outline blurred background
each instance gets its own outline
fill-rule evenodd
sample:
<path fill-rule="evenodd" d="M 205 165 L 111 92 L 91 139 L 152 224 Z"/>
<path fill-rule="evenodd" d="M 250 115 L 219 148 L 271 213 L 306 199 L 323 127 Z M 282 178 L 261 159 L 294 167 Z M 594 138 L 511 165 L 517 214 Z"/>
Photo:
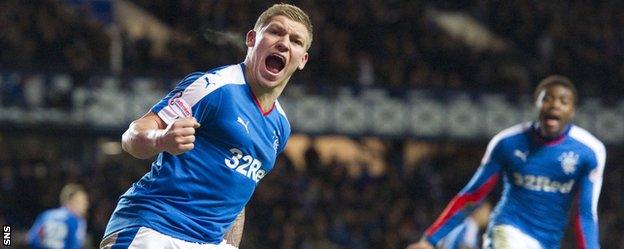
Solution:
<path fill-rule="evenodd" d="M 579 89 L 581 98 L 575 122 L 595 134 L 607 144 L 607 163 L 599 209 L 602 248 L 624 248 L 624 176 L 621 169 L 624 162 L 624 5 L 622 1 L 441 0 L 437 1 L 357 0 L 334 1 L 283 1 L 296 4 L 311 15 L 315 35 L 306 69 L 295 74 L 281 99 L 294 131 L 287 148 L 270 175 L 262 181 L 248 207 L 242 248 L 401 248 L 417 239 L 474 173 L 491 136 L 512 124 L 536 118 L 530 102 L 533 88 L 545 76 L 556 73 L 570 77 Z M 135 159 L 120 150 L 120 136 L 132 120 L 142 115 L 188 73 L 243 61 L 245 50 L 242 39 L 262 11 L 274 3 L 269 1 L 165 0 L 0 0 L 0 223 L 12 225 L 15 248 L 25 247 L 20 241 L 40 211 L 58 206 L 58 193 L 63 185 L 72 181 L 85 184 L 91 200 L 86 248 L 95 248 L 119 196 L 148 171 L 151 161 Z M 577 248 L 571 230 L 567 232 L 561 248 Z M 489 196 L 492 203 L 498 199 L 499 187 Z"/>

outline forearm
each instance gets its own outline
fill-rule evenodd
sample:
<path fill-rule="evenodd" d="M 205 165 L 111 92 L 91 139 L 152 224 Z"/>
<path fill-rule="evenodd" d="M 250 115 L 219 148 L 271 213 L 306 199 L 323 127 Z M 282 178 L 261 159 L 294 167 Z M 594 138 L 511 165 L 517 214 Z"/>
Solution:
<path fill-rule="evenodd" d="M 157 122 L 146 119 L 140 119 L 131 123 L 129 129 L 122 135 L 122 148 L 127 152 L 133 156 L 140 159 L 147 159 L 152 157 L 163 151 L 158 141 L 159 137 L 164 133 L 164 129 L 159 129 Z"/>
<path fill-rule="evenodd" d="M 245 211 L 243 210 L 237 217 L 232 226 L 230 230 L 225 234 L 224 238 L 227 242 L 227 243 L 236 247 L 239 247 L 242 237 L 244 226 L 245 215 Z"/>

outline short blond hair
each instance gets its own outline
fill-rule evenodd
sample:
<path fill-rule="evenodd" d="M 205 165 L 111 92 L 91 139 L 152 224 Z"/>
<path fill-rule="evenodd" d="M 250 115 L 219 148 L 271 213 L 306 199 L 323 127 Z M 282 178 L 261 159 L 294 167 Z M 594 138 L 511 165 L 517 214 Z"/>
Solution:
<path fill-rule="evenodd" d="M 306 47 L 306 50 L 310 48 L 313 38 L 313 27 L 308 14 L 296 6 L 288 4 L 275 4 L 269 8 L 262 13 L 258 18 L 255 24 L 254 29 L 256 32 L 268 24 L 271 19 L 276 16 L 284 16 L 296 22 L 303 24 L 306 28 L 309 34 L 309 41 Z"/>
<path fill-rule="evenodd" d="M 73 184 L 68 184 L 63 187 L 60 193 L 59 197 L 61 205 L 64 205 L 68 203 L 77 193 L 82 192 L 86 194 L 86 192 L 83 186 L 78 184 L 75 184 L 71 183 Z"/>

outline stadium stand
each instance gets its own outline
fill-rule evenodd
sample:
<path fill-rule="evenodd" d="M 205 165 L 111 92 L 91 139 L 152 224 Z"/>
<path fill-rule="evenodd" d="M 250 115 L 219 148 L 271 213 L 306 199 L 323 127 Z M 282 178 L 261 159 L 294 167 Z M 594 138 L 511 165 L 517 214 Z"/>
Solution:
<path fill-rule="evenodd" d="M 358 89 L 381 88 L 389 92 L 412 90 L 427 92 L 501 93 L 513 99 L 529 94 L 538 79 L 552 73 L 566 74 L 577 83 L 582 97 L 598 98 L 604 106 L 624 106 L 624 10 L 624 4 L 619 1 L 507 1 L 503 4 L 487 0 L 463 1 L 291 1 L 310 12 L 317 31 L 308 69 L 296 75 L 293 84 L 308 92 L 331 97 L 341 88 Z M 31 1 L 0 0 L 0 219 L 17 229 L 14 238 L 17 248 L 21 248 L 20 240 L 38 212 L 57 205 L 57 192 L 67 181 L 85 184 L 92 203 L 88 218 L 88 248 L 95 248 L 120 194 L 147 171 L 148 162 L 135 160 L 120 152 L 117 143 L 125 121 L 102 127 L 87 123 L 77 127 L 59 123 L 39 123 L 35 117 L 11 117 L 6 110 L 77 109 L 76 103 L 89 103 L 89 98 L 78 101 L 85 92 L 106 89 L 108 76 L 113 74 L 110 65 L 110 24 L 88 11 L 84 2 L 47 0 Z M 242 248 L 252 244 L 256 248 L 401 248 L 417 239 L 449 200 L 466 182 L 478 164 L 487 142 L 480 138 L 458 141 L 442 136 L 431 139 L 407 138 L 330 137 L 326 134 L 299 134 L 285 155 L 280 158 L 273 172 L 263 181 L 250 205 Z M 156 51 L 149 37 L 132 38 L 122 30 L 123 70 L 117 76 L 116 91 L 136 92 L 147 89 L 145 96 L 151 96 L 170 88 L 172 83 L 194 69 L 206 69 L 242 58 L 243 52 L 234 44 L 219 45 L 204 36 L 205 28 L 243 34 L 258 12 L 269 4 L 264 1 L 164 1 L 132 0 L 135 4 L 168 25 L 175 32 L 162 51 Z M 614 236 L 624 231 L 624 173 L 618 167 L 624 164 L 624 142 L 608 143 L 607 170 L 599 210 L 602 248 L 624 248 L 624 238 Z M 431 17 L 430 10 L 460 12 L 471 17 L 505 42 L 502 48 L 483 50 L 472 47 L 441 29 Z M 354 150 L 348 157 L 327 149 L 327 144 L 336 143 L 333 139 L 347 141 L 343 150 Z M 571 248 L 576 244 L 569 231 L 561 248 Z M 40 84 L 29 84 L 29 79 L 42 76 Z M 34 126 L 22 127 L 26 118 Z"/>

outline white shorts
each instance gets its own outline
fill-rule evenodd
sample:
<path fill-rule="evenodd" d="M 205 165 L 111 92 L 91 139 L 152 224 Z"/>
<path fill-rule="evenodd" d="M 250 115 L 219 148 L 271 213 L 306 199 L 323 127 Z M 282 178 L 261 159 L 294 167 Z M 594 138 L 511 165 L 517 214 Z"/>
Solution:
<path fill-rule="evenodd" d="M 515 227 L 510 225 L 496 225 L 487 231 L 483 236 L 483 248 L 488 249 L 542 249 L 542 247 L 538 241 L 532 237 L 524 233 Z"/>
<path fill-rule="evenodd" d="M 237 247 L 227 244 L 225 240 L 218 244 L 202 244 L 185 241 L 168 236 L 146 227 L 139 227 L 135 228 L 124 229 L 114 233 L 104 238 L 100 245 L 100 249 L 122 248 L 139 249 L 209 249 L 237 249 Z"/>

